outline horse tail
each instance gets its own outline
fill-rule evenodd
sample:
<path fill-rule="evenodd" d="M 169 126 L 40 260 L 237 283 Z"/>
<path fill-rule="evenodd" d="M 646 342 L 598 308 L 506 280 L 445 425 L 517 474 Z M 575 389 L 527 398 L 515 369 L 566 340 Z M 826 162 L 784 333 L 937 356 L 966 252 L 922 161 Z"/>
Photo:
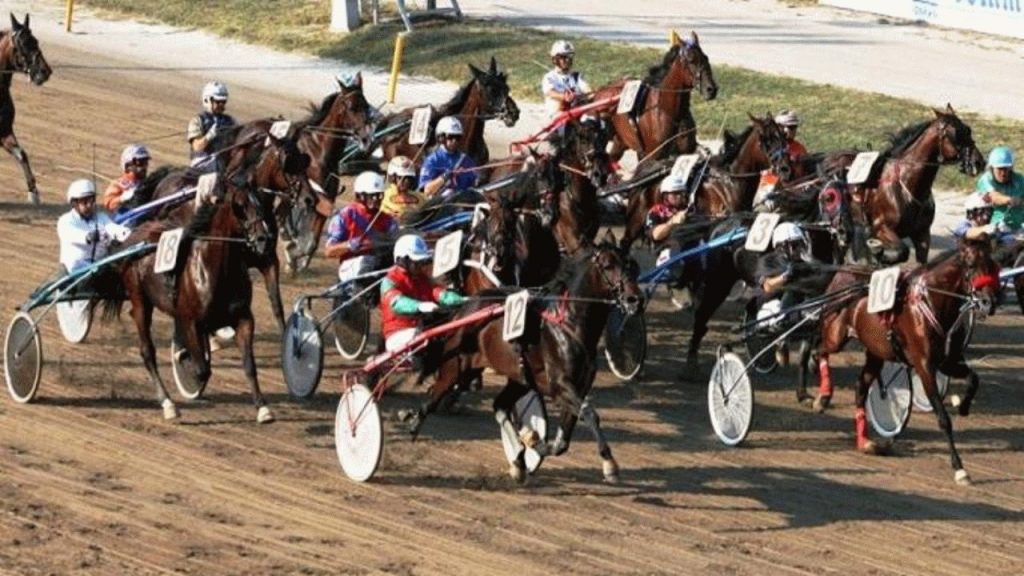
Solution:
<path fill-rule="evenodd" d="M 103 300 L 103 308 L 101 316 L 102 322 L 107 323 L 112 321 L 119 320 L 125 296 L 122 293 L 117 295 Z"/>

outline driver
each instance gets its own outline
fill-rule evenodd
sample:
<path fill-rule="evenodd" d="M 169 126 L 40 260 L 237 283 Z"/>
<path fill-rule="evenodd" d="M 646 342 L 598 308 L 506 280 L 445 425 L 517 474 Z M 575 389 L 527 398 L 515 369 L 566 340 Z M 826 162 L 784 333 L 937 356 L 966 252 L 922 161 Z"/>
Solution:
<path fill-rule="evenodd" d="M 112 241 L 122 242 L 131 233 L 130 229 L 113 222 L 107 213 L 96 210 L 96 188 L 92 181 L 85 179 L 72 181 L 67 190 L 66 197 L 72 208 L 59 218 L 56 227 L 60 245 L 60 262 L 68 273 L 73 272 L 105 257 Z"/>
<path fill-rule="evenodd" d="M 476 184 L 475 162 L 466 154 L 459 150 L 459 142 L 463 136 L 463 127 L 459 119 L 453 116 L 446 116 L 439 120 L 435 129 L 438 145 L 424 160 L 419 177 L 419 188 L 430 198 L 439 193 L 444 197 L 468 189 Z"/>
<path fill-rule="evenodd" d="M 104 192 L 103 202 L 107 211 L 111 213 L 119 213 L 127 210 L 125 204 L 133 200 L 136 191 L 146 178 L 150 159 L 150 155 L 146 147 L 140 144 L 131 144 L 122 151 L 121 158 L 121 164 L 124 172 L 121 177 L 111 182 Z"/>
<path fill-rule="evenodd" d="M 1013 170 L 1014 158 L 1012 150 L 1006 146 L 998 146 L 991 151 L 988 158 L 989 170 L 979 178 L 976 187 L 976 192 L 984 195 L 986 200 L 993 206 L 992 224 L 1002 224 L 1006 230 L 1013 232 L 1020 230 L 1024 220 L 1024 176 Z"/>
<path fill-rule="evenodd" d="M 385 180 L 382 175 L 371 171 L 367 171 L 358 175 L 354 182 L 355 200 L 333 215 L 329 223 L 324 253 L 329 258 L 336 258 L 341 262 L 357 257 L 369 250 L 372 245 L 398 229 L 398 223 L 389 215 L 380 210 L 385 190 Z M 371 270 L 374 263 L 367 256 L 361 256 L 366 259 L 357 263 L 351 276 Z M 341 278 L 343 270 L 339 269 L 339 278 L 345 280 L 349 278 Z"/>
<path fill-rule="evenodd" d="M 541 86 L 544 99 L 545 111 L 551 119 L 571 107 L 572 103 L 578 99 L 586 97 L 592 90 L 579 72 L 572 70 L 575 53 L 574 47 L 570 42 L 563 40 L 558 40 L 553 43 L 549 52 L 554 68 L 544 75 Z"/>
<path fill-rule="evenodd" d="M 797 131 L 800 124 L 800 118 L 794 111 L 786 109 L 780 112 L 774 119 L 775 123 L 779 125 L 786 134 L 787 142 L 787 152 L 791 164 L 796 165 L 802 157 L 808 154 L 806 147 L 800 142 L 796 138 Z"/>
<path fill-rule="evenodd" d="M 421 331 L 419 315 L 432 313 L 441 306 L 458 306 L 466 299 L 456 292 L 434 284 L 429 275 L 433 255 L 423 238 L 415 234 L 406 234 L 399 238 L 393 249 L 394 265 L 388 272 L 380 288 L 380 303 L 382 330 L 386 351 L 391 352 L 401 349 Z"/>
<path fill-rule="evenodd" d="M 204 86 L 202 92 L 202 101 L 204 110 L 190 120 L 186 134 L 190 149 L 190 166 L 212 170 L 216 168 L 216 162 L 210 159 L 215 158 L 214 153 L 226 145 L 224 136 L 228 130 L 236 125 L 236 120 L 225 112 L 228 99 L 228 89 L 222 82 L 212 81 Z"/>

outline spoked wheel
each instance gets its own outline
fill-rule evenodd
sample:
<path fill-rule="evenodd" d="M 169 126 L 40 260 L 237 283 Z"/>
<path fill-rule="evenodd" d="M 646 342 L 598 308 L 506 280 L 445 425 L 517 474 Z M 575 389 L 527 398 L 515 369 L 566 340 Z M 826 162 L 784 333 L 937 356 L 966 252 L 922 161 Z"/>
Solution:
<path fill-rule="evenodd" d="M 201 380 L 197 377 L 197 367 L 187 350 L 181 350 L 172 338 L 171 352 L 172 371 L 176 387 L 180 395 L 188 400 L 196 400 L 201 397 L 208 382 L 208 378 Z M 208 339 L 203 338 L 204 350 L 207 363 L 211 360 Z"/>
<path fill-rule="evenodd" d="M 5 336 L 4 373 L 8 390 L 14 400 L 19 403 L 29 403 L 35 398 L 40 381 L 43 357 L 40 334 L 32 317 L 27 312 L 18 312 L 10 322 Z"/>
<path fill-rule="evenodd" d="M 293 397 L 305 399 L 311 397 L 316 391 L 322 374 L 324 346 L 316 321 L 305 313 L 295 312 L 288 318 L 282 340 L 281 363 L 285 381 L 289 392 Z"/>
<path fill-rule="evenodd" d="M 518 399 L 515 406 L 516 414 L 516 422 L 521 430 L 528 429 L 535 431 L 540 442 L 547 442 L 547 417 L 545 405 L 543 398 L 531 389 L 527 394 Z M 510 438 L 501 428 L 501 437 L 504 450 L 509 463 L 514 463 L 522 445 L 520 438 Z M 537 470 L 545 458 L 532 447 L 526 447 L 524 458 L 527 472 L 531 474 Z"/>
<path fill-rule="evenodd" d="M 354 384 L 342 393 L 337 409 L 334 428 L 336 453 L 341 467 L 346 475 L 354 481 L 363 482 L 372 478 L 380 464 L 383 446 L 383 434 L 381 416 L 376 402 L 370 389 L 361 384 Z"/>
<path fill-rule="evenodd" d="M 611 309 L 605 329 L 605 355 L 611 370 L 620 379 L 628 381 L 634 378 L 642 369 L 647 349 L 647 332 L 643 313 L 627 314 L 617 307 Z"/>
<path fill-rule="evenodd" d="M 920 378 L 914 371 L 912 377 L 912 401 L 914 410 L 924 413 L 931 413 L 933 409 L 924 390 Z M 937 371 L 935 377 L 940 400 L 945 399 L 950 381 L 950 377 L 943 373 Z"/>
<path fill-rule="evenodd" d="M 363 353 L 368 340 L 370 328 L 370 310 L 363 298 L 349 301 L 345 296 L 334 299 L 334 306 L 338 307 L 344 305 L 336 315 L 333 322 L 333 329 L 336 347 L 342 357 L 349 360 L 356 359 Z"/>
<path fill-rule="evenodd" d="M 912 393 L 909 369 L 904 363 L 886 362 L 883 366 L 878 380 L 872 383 L 869 389 L 866 401 L 866 413 L 875 431 L 880 435 L 886 438 L 895 437 L 903 431 L 910 417 L 912 399 Z"/>
<path fill-rule="evenodd" d="M 754 405 L 754 395 L 750 380 L 742 360 L 734 352 L 721 353 L 712 371 L 708 387 L 708 406 L 711 422 L 715 433 L 723 443 L 729 446 L 736 446 L 744 440 L 749 432 L 752 420 Z"/>
<path fill-rule="evenodd" d="M 753 358 L 772 343 L 775 338 L 761 330 L 757 330 L 756 327 L 752 327 L 747 330 L 744 339 L 744 344 L 750 358 Z M 752 367 L 758 374 L 768 374 L 774 371 L 778 367 L 778 363 L 774 353 L 766 353 L 759 357 Z M 742 323 L 746 326 L 755 321 L 757 317 L 757 309 L 751 310 L 751 306 L 747 306 L 742 319 Z"/>
<path fill-rule="evenodd" d="M 75 344 L 83 342 L 88 335 L 91 325 L 93 306 L 92 300 L 74 300 L 65 302 L 58 302 L 55 307 L 61 333 L 67 342 Z"/>

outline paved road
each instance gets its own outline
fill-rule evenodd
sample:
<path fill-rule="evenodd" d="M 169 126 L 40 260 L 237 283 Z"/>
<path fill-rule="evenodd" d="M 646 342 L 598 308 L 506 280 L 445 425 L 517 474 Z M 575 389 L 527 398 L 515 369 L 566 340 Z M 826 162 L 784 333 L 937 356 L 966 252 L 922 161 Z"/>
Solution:
<path fill-rule="evenodd" d="M 696 30 L 713 64 L 723 63 L 830 84 L 909 98 L 938 106 L 951 102 L 956 109 L 1024 119 L 1024 106 L 1019 105 L 1024 89 L 1024 41 L 939 29 L 826 7 L 789 8 L 775 0 L 644 0 L 638 3 L 609 0 L 460 0 L 459 5 L 473 17 L 493 17 L 518 25 L 527 25 L 607 40 L 649 45 L 665 45 L 667 29 Z M 586 54 L 579 54 L 578 64 L 585 69 Z"/>

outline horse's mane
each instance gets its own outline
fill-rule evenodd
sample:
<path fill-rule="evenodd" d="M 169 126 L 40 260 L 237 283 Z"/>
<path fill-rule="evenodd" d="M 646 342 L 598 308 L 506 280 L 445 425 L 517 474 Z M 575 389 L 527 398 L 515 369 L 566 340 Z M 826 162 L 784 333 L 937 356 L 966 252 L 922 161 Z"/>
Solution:
<path fill-rule="evenodd" d="M 319 106 L 312 102 L 308 103 L 307 108 L 310 112 L 310 116 L 296 123 L 305 126 L 314 126 L 323 123 L 327 117 L 335 100 L 341 92 L 334 92 L 325 96 Z"/>
<path fill-rule="evenodd" d="M 656 86 L 660 84 L 668 73 L 672 66 L 674 60 L 678 55 L 682 45 L 676 44 L 669 48 L 660 64 L 649 68 L 648 73 L 644 80 L 645 84 Z"/>
<path fill-rule="evenodd" d="M 901 155 L 928 127 L 932 121 L 922 121 L 922 122 L 904 127 L 896 133 L 889 136 L 890 144 L 890 149 L 885 153 L 886 158 Z"/>
<path fill-rule="evenodd" d="M 459 87 L 451 99 L 438 108 L 437 118 L 454 115 L 460 111 L 468 98 L 472 87 L 476 79 L 475 77 L 469 79 L 466 83 Z"/>
<path fill-rule="evenodd" d="M 731 147 L 723 147 L 719 154 L 712 157 L 712 163 L 722 166 L 730 164 L 737 158 L 744 142 L 747 140 L 754 129 L 752 124 L 745 127 L 742 132 L 735 136 L 735 141 L 736 145 Z"/>

